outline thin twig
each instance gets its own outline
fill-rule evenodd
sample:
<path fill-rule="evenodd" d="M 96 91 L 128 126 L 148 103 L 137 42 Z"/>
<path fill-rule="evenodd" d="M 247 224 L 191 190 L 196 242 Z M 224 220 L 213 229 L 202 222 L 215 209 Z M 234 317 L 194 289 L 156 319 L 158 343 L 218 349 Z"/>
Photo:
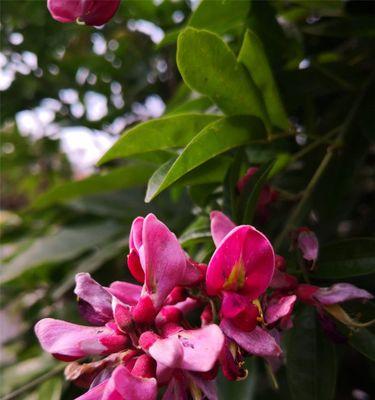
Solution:
<path fill-rule="evenodd" d="M 48 380 L 56 375 L 60 373 L 65 369 L 66 365 L 67 364 L 61 364 L 56 367 L 50 371 L 42 375 L 18 389 L 6 395 L 0 399 L 1 400 L 12 400 L 17 398 L 25 393 L 28 393 L 33 389 L 42 383 Z"/>

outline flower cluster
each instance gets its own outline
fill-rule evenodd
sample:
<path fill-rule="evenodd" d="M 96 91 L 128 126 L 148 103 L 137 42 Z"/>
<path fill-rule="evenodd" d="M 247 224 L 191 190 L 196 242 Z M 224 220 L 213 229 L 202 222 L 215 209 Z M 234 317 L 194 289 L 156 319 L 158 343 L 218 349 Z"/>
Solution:
<path fill-rule="evenodd" d="M 163 394 L 163 400 L 198 399 L 217 399 L 214 380 L 220 368 L 229 381 L 245 378 L 244 357 L 251 355 L 263 357 L 274 365 L 281 359 L 280 334 L 292 326 L 292 312 L 297 299 L 315 307 L 322 316 L 333 306 L 350 299 L 370 299 L 370 294 L 349 284 L 336 284 L 329 288 L 319 288 L 311 285 L 299 284 L 296 278 L 286 272 L 284 259 L 276 255 L 268 238 L 252 226 L 246 225 L 237 226 L 221 212 L 215 211 L 211 213 L 211 232 L 216 249 L 208 265 L 196 263 L 182 249 L 175 235 L 152 214 L 135 219 L 131 228 L 127 261 L 130 272 L 141 285 L 117 281 L 104 288 L 86 273 L 77 274 L 75 290 L 81 315 L 93 326 L 82 326 L 59 320 L 47 318 L 38 322 L 34 330 L 43 348 L 59 360 L 70 362 L 65 371 L 66 378 L 89 390 L 79 400 L 151 400 L 157 398 L 159 389 Z M 308 248 L 318 243 L 305 234 L 297 242 L 303 254 L 317 254 L 317 249 Z M 81 364 L 76 361 L 88 357 L 95 357 L 95 361 Z"/>

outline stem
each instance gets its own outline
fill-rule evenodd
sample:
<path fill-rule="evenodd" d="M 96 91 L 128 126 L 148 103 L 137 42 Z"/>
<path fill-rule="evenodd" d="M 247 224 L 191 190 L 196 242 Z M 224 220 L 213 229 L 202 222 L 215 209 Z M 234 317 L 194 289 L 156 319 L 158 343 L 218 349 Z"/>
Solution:
<path fill-rule="evenodd" d="M 299 203 L 291 214 L 284 228 L 275 241 L 275 246 L 276 250 L 279 250 L 286 236 L 295 226 L 299 219 L 300 215 L 319 181 L 329 164 L 337 147 L 341 145 L 344 139 L 347 134 L 360 105 L 368 87 L 375 74 L 372 74 L 362 87 L 362 88 L 341 128 L 341 132 L 336 139 L 334 144 L 328 147 L 325 155 L 310 181 L 305 190 Z"/>
<path fill-rule="evenodd" d="M 37 386 L 51 378 L 60 373 L 65 369 L 66 365 L 67 364 L 61 364 L 56 367 L 50 371 L 42 375 L 18 389 L 6 395 L 0 399 L 1 400 L 11 400 L 15 399 L 21 395 L 25 393 L 28 393 Z"/>

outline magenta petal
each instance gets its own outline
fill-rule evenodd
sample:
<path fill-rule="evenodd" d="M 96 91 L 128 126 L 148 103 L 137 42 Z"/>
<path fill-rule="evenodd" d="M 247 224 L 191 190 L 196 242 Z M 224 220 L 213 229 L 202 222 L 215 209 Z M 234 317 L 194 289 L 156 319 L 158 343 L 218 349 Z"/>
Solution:
<path fill-rule="evenodd" d="M 173 336 L 168 338 L 163 339 L 159 339 L 154 342 L 149 349 L 149 354 L 159 363 L 171 368 L 180 368 L 182 364 L 183 354 L 184 352 L 183 347 L 177 337 Z"/>
<path fill-rule="evenodd" d="M 160 221 L 153 215 L 153 214 L 149 214 L 144 220 L 142 237 L 144 252 L 145 286 L 148 292 L 152 297 L 155 307 L 159 308 L 172 289 L 180 283 L 184 278 L 186 267 L 186 257 L 175 235 Z"/>
<path fill-rule="evenodd" d="M 99 26 L 102 25 L 112 18 L 119 6 L 121 0 L 48 0 L 48 8 L 53 18 L 61 22 L 75 22 L 78 18 L 82 21 L 89 25 Z"/>
<path fill-rule="evenodd" d="M 153 400 L 157 398 L 157 383 L 155 378 L 143 378 L 135 376 L 128 371 L 129 370 L 120 364 L 114 371 L 105 388 L 102 400 Z"/>
<path fill-rule="evenodd" d="M 288 315 L 292 312 L 295 302 L 297 298 L 295 295 L 293 295 L 282 297 L 269 305 L 268 306 L 265 313 L 265 320 L 268 325 L 275 322 L 281 318 Z"/>
<path fill-rule="evenodd" d="M 297 238 L 297 242 L 298 246 L 302 253 L 302 255 L 305 260 L 315 262 L 318 257 L 319 247 L 319 243 L 317 238 L 314 232 L 307 228 L 300 228 Z"/>
<path fill-rule="evenodd" d="M 230 231 L 236 227 L 236 226 L 226 215 L 219 211 L 214 211 L 210 213 L 211 225 L 211 234 L 216 247 L 218 247 L 221 242 L 224 238 Z"/>
<path fill-rule="evenodd" d="M 351 300 L 359 299 L 366 300 L 372 299 L 374 296 L 365 290 L 359 288 L 351 284 L 347 283 L 339 283 L 327 288 L 319 288 L 312 296 L 321 303 L 325 305 L 330 305 L 339 303 Z"/>
<path fill-rule="evenodd" d="M 233 291 L 237 291 L 250 297 L 250 299 L 254 299 L 264 292 L 271 280 L 274 271 L 275 257 L 272 246 L 268 240 L 263 234 L 252 227 L 247 225 L 242 225 L 235 228 L 226 236 L 214 253 L 208 265 L 206 279 L 207 290 L 210 295 L 219 294 L 222 290 Z"/>
<path fill-rule="evenodd" d="M 106 386 L 108 381 L 108 379 L 98 385 L 94 387 L 89 390 L 84 394 L 75 399 L 76 400 L 101 400 Z"/>
<path fill-rule="evenodd" d="M 236 325 L 239 329 L 247 331 L 252 331 L 255 327 L 257 323 L 257 318 L 259 314 L 258 308 L 245 296 L 240 295 L 236 293 L 228 292 L 224 292 L 223 299 L 221 307 L 221 314 L 222 318 L 230 319 L 234 325 Z"/>
<path fill-rule="evenodd" d="M 95 325 L 103 325 L 107 322 L 113 319 L 112 308 L 111 304 L 112 300 L 111 294 L 103 287 L 99 284 L 87 273 L 80 273 L 76 275 L 76 286 L 74 292 L 78 297 L 80 311 L 83 317 L 89 322 Z"/>
<path fill-rule="evenodd" d="M 224 336 L 219 327 L 215 323 L 202 328 L 193 330 L 183 330 L 165 339 L 158 340 L 150 347 L 149 351 L 155 360 L 169 367 L 178 368 L 194 371 L 205 372 L 212 369 L 220 354 L 224 343 Z"/>
<path fill-rule="evenodd" d="M 119 351 L 124 348 L 127 338 L 118 334 L 108 327 L 91 327 L 78 325 L 55 319 L 47 318 L 38 322 L 35 327 L 35 332 L 40 342 L 43 349 L 58 358 L 67 361 L 71 361 L 89 355 L 102 355 Z"/>
<path fill-rule="evenodd" d="M 240 330 L 233 324 L 229 321 L 224 319 L 221 323 L 220 326 L 223 331 L 228 337 L 234 341 L 241 347 L 249 353 L 254 355 L 266 357 L 267 356 L 279 356 L 282 352 L 279 346 L 275 340 L 268 332 L 261 328 L 257 326 L 253 331 L 247 332 Z"/>
<path fill-rule="evenodd" d="M 275 268 L 273 276 L 269 286 L 274 289 L 279 289 L 288 290 L 296 288 L 298 284 L 298 282 L 297 278 L 287 273 L 276 268 Z"/>
<path fill-rule="evenodd" d="M 137 285 L 126 282 L 120 281 L 114 281 L 108 289 L 111 294 L 116 297 L 122 302 L 129 305 L 133 305 L 137 304 L 141 294 L 142 288 L 140 285 Z"/>

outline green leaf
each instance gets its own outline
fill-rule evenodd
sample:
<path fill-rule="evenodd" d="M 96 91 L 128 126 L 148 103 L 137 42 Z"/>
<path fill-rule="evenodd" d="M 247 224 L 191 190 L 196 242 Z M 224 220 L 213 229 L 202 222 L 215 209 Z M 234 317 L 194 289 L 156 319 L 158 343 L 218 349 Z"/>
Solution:
<path fill-rule="evenodd" d="M 174 115 L 152 120 L 139 124 L 125 132 L 119 139 L 103 156 L 99 161 L 99 165 L 114 159 L 164 149 L 185 146 L 203 127 L 219 118 L 218 116 L 201 114 L 188 113 L 184 114 Z"/>
<path fill-rule="evenodd" d="M 232 0 L 218 1 L 217 0 L 213 8 L 212 0 L 202 0 L 196 10 L 192 15 L 188 24 L 191 27 L 199 29 L 205 29 L 218 34 L 222 34 L 236 27 L 242 27 L 250 8 L 251 2 L 247 0 Z"/>
<path fill-rule="evenodd" d="M 286 342 L 287 348 L 287 376 L 292 398 L 296 400 L 328 400 L 333 399 L 335 391 L 337 366 L 336 363 L 336 357 L 334 344 L 325 337 L 318 323 L 314 307 L 306 306 L 302 306 L 297 312 L 293 327 L 288 333 Z"/>
<path fill-rule="evenodd" d="M 228 115 L 232 115 L 247 114 L 256 116 L 260 118 L 266 123 L 268 122 L 262 101 L 254 84 L 242 65 L 238 63 L 235 56 L 228 46 L 220 37 L 213 33 L 203 30 L 188 28 L 181 32 L 178 39 L 177 54 L 177 62 L 179 70 L 186 84 L 193 89 L 209 97 Z"/>
<path fill-rule="evenodd" d="M 370 360 L 375 361 L 375 335 L 369 329 L 362 328 L 349 334 L 349 344 L 359 352 L 370 359 Z"/>
<path fill-rule="evenodd" d="M 60 400 L 62 392 L 62 378 L 55 377 L 45 382 L 41 385 L 40 386 L 38 392 L 38 400 Z"/>
<path fill-rule="evenodd" d="M 226 117 L 212 123 L 203 129 L 186 147 L 179 157 L 172 163 L 164 164 L 151 178 L 148 185 L 145 202 L 149 202 L 164 190 L 183 176 L 212 158 L 233 148 L 264 139 L 266 134 L 262 122 L 256 118 L 243 116 Z"/>
<path fill-rule="evenodd" d="M 102 243 L 107 241 L 116 235 L 121 231 L 121 226 L 111 221 L 66 228 L 63 228 L 54 234 L 36 239 L 30 247 L 3 266 L 0 276 L 0 282 L 3 283 L 11 281 L 17 278 L 25 272 L 35 267 L 51 263 L 61 262 L 72 259 Z"/>
<path fill-rule="evenodd" d="M 172 115 L 189 112 L 203 112 L 213 105 L 212 101 L 208 97 L 204 96 L 202 97 L 201 97 L 189 100 L 171 109 L 168 113 L 168 115 Z"/>
<path fill-rule="evenodd" d="M 339 279 L 375 273 L 375 239 L 371 238 L 356 238 L 354 239 L 344 240 L 322 247 L 319 257 L 316 271 L 311 275 L 318 278 L 331 279 Z"/>
<path fill-rule="evenodd" d="M 210 31 L 221 35 L 229 31 L 236 29 L 240 30 L 244 24 L 252 2 L 248 0 L 225 0 L 216 1 L 213 8 L 212 0 L 202 0 L 186 25 L 198 29 L 206 29 Z M 159 48 L 176 43 L 175 42 L 181 29 L 180 27 L 168 31 L 162 40 L 156 47 Z"/>
<path fill-rule="evenodd" d="M 256 209 L 256 208 L 261 191 L 264 185 L 269 178 L 270 173 L 274 164 L 274 161 L 270 161 L 262 166 L 254 175 L 247 186 L 244 190 L 241 203 L 243 204 L 239 208 L 243 213 L 242 224 L 252 224 Z"/>
<path fill-rule="evenodd" d="M 246 68 L 250 74 L 254 82 L 258 88 L 263 98 L 266 109 L 272 125 L 281 129 L 287 130 L 289 124 L 288 119 L 283 105 L 278 90 L 270 65 L 268 61 L 261 41 L 253 31 L 247 30 L 245 34 L 241 49 L 239 54 L 238 59 Z"/>
<path fill-rule="evenodd" d="M 57 287 L 53 292 L 52 295 L 53 300 L 58 300 L 68 291 L 75 285 L 75 275 L 81 272 L 93 273 L 106 262 L 112 259 L 121 252 L 121 250 L 127 247 L 127 240 L 122 239 L 113 243 L 107 243 L 90 255 L 82 260 L 78 264 L 68 275 Z"/>
<path fill-rule="evenodd" d="M 90 195 L 98 193 L 138 186 L 145 184 L 156 167 L 148 163 L 136 163 L 117 168 L 94 175 L 79 181 L 71 181 L 55 187 L 49 190 L 38 197 L 32 207 L 40 208 L 52 205 L 58 203 L 65 202 L 74 198 Z"/>

